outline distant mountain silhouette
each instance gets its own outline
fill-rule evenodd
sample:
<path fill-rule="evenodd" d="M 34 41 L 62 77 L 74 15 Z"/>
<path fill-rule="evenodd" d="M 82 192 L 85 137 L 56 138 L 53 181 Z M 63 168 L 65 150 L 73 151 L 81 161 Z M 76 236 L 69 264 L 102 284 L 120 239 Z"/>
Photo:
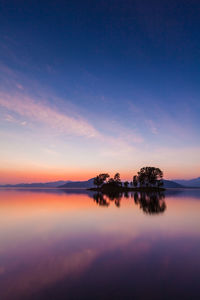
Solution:
<path fill-rule="evenodd" d="M 164 186 L 164 188 L 183 188 L 184 186 L 176 182 L 168 180 L 163 180 Z"/>
<path fill-rule="evenodd" d="M 57 187 L 66 183 L 70 182 L 71 181 L 55 181 L 55 182 L 39 183 L 23 183 L 12 185 L 13 184 L 0 185 L 0 187 L 11 187 L 32 188 L 40 188 Z"/>
<path fill-rule="evenodd" d="M 5 187 L 28 188 L 58 188 L 56 187 L 63 188 L 75 188 L 73 189 L 80 188 L 90 188 L 94 187 L 94 186 L 93 182 L 94 178 L 92 178 L 86 181 L 59 181 L 43 183 L 22 183 L 13 185 L 9 184 L 4 185 L 0 185 L 0 187 Z M 182 188 L 187 185 L 185 183 L 184 186 L 176 182 L 168 180 L 163 180 L 164 184 L 164 188 Z M 191 186 L 191 183 L 190 185 L 188 184 L 187 186 Z M 199 180 L 200 182 L 200 177 Z"/>
<path fill-rule="evenodd" d="M 199 177 L 197 178 L 196 178 L 188 180 L 173 180 L 177 183 L 183 185 L 187 187 L 200 187 L 200 177 Z"/>
<path fill-rule="evenodd" d="M 94 182 L 94 178 L 92 178 L 86 181 L 73 181 L 63 184 L 65 185 L 60 185 L 59 188 L 89 188 L 94 187 L 93 180 Z"/>

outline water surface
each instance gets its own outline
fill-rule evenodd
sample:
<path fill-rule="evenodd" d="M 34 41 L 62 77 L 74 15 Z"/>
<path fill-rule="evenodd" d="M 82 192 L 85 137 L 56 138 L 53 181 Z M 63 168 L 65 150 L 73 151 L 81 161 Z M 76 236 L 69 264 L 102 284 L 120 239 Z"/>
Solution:
<path fill-rule="evenodd" d="M 153 198 L 148 196 L 133 193 L 109 197 L 83 191 L 71 191 L 51 189 L 45 190 L 40 189 L 26 190 L 1 190 L 0 191 L 0 300 L 31 299 L 138 299 L 200 299 L 200 194 L 200 190 L 167 191 L 165 196 L 161 195 Z"/>

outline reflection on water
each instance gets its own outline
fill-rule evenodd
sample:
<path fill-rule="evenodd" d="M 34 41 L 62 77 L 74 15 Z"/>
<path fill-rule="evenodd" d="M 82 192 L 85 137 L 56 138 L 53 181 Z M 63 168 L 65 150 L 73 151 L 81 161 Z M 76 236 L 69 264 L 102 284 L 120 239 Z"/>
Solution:
<path fill-rule="evenodd" d="M 163 213 L 166 209 L 166 204 L 164 200 L 165 198 L 165 194 L 161 192 L 143 192 L 127 193 L 129 192 L 123 193 L 104 193 L 98 192 L 100 193 L 94 193 L 93 198 L 96 203 L 101 206 L 105 206 L 108 207 L 113 201 L 117 207 L 120 207 L 120 203 L 122 198 L 127 198 L 127 199 L 131 197 L 134 198 L 134 202 L 142 209 L 144 213 L 149 214 L 156 214 Z"/>
<path fill-rule="evenodd" d="M 133 193 L 113 195 L 94 194 L 87 191 L 39 189 L 29 190 L 0 190 L 0 300 L 31 299 L 173 299 L 199 299 L 200 289 L 199 285 L 200 265 L 200 192 L 196 190 L 175 191 L 169 190 L 164 194 L 147 194 Z"/>
<path fill-rule="evenodd" d="M 166 204 L 164 200 L 165 198 L 165 194 L 163 193 L 157 193 L 153 192 L 155 193 L 139 193 L 141 194 L 135 193 L 134 195 L 134 199 L 136 204 L 139 204 L 141 209 L 147 214 L 156 214 L 163 213 L 166 209 Z"/>

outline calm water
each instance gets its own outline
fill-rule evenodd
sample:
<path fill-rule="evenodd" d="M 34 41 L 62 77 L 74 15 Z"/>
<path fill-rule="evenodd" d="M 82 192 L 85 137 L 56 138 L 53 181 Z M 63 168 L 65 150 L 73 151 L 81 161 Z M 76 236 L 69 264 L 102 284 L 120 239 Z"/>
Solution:
<path fill-rule="evenodd" d="M 170 191 L 163 195 L 151 197 L 131 194 L 110 198 L 82 191 L 46 190 L 0 190 L 0 300 L 31 299 L 152 299 L 200 299 L 200 191 L 196 190 L 184 191 Z"/>

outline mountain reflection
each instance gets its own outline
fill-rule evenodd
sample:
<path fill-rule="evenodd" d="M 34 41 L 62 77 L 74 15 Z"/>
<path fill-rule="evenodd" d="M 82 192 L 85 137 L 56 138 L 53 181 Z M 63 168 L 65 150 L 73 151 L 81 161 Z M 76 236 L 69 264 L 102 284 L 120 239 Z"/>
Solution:
<path fill-rule="evenodd" d="M 93 194 L 93 198 L 96 203 L 100 206 L 109 207 L 110 203 L 114 203 L 117 207 L 120 207 L 121 202 L 123 198 L 128 198 L 126 199 L 132 198 L 134 199 L 134 203 L 140 207 L 140 209 L 142 209 L 145 214 L 149 214 L 150 215 L 163 213 L 166 209 L 167 208 L 166 204 L 164 200 L 165 198 L 165 194 L 160 192 L 148 192 L 150 193 L 145 192 L 125 193 L 102 193 L 101 192 Z"/>

